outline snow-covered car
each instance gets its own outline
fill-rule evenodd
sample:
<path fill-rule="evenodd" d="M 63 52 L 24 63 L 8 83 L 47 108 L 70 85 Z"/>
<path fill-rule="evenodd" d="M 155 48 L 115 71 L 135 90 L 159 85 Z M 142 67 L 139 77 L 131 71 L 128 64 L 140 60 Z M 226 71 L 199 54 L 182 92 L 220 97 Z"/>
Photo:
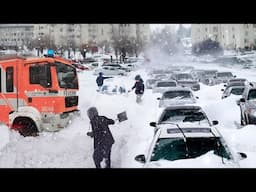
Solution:
<path fill-rule="evenodd" d="M 141 163 L 143 163 L 145 168 L 162 168 L 166 167 L 183 168 L 240 168 L 239 160 L 246 158 L 248 156 L 244 153 L 236 153 L 229 147 L 224 139 L 218 130 L 214 127 L 205 126 L 191 127 L 185 127 L 173 124 L 169 124 L 166 126 L 158 129 L 149 147 L 147 155 L 142 154 L 135 157 L 135 160 Z"/>
<path fill-rule="evenodd" d="M 116 64 L 105 64 L 103 65 L 99 68 L 95 69 L 94 74 L 94 75 L 98 75 L 101 71 L 103 74 L 104 75 L 127 75 L 127 73 L 120 65 Z"/>
<path fill-rule="evenodd" d="M 152 90 L 153 93 L 162 93 L 173 87 L 177 87 L 177 82 L 173 80 L 167 80 L 165 81 L 157 81 L 155 84 L 155 85 Z"/>
<path fill-rule="evenodd" d="M 197 126 L 201 125 L 210 126 L 218 124 L 218 123 L 219 122 L 215 121 L 210 122 L 206 114 L 200 106 L 196 105 L 177 105 L 175 106 L 169 106 L 160 111 L 160 113 L 159 118 L 157 122 L 158 123 L 152 122 L 153 124 L 155 123 L 157 129 L 160 128 L 159 125 L 168 124 L 177 124 L 181 125 L 188 124 L 189 126 L 193 126 L 193 125 Z"/>
<path fill-rule="evenodd" d="M 152 89 L 157 81 L 159 80 L 155 79 L 147 79 L 145 85 L 146 85 L 146 89 Z"/>
<path fill-rule="evenodd" d="M 235 78 L 237 76 L 235 76 L 230 72 L 217 72 L 215 76 L 214 77 L 214 84 L 225 83 L 226 83 L 231 79 Z"/>
<path fill-rule="evenodd" d="M 178 88 L 171 88 L 170 90 L 166 91 L 163 93 L 161 98 L 157 98 L 159 101 L 159 107 L 167 107 L 173 105 L 178 105 L 193 104 L 197 102 L 195 101 L 199 98 L 197 96 L 196 98 L 190 88 L 176 87 Z"/>
<path fill-rule="evenodd" d="M 240 100 L 236 101 L 240 108 L 241 124 L 242 125 L 252 124 L 256 124 L 256 83 L 250 83 L 249 85 L 245 86 L 245 89 L 242 95 L 242 97 Z"/>
<path fill-rule="evenodd" d="M 128 93 L 128 90 L 124 87 L 126 86 L 121 85 L 111 84 L 106 84 L 104 85 L 103 85 L 100 92 L 104 94 L 112 95 L 119 94 L 124 94 Z"/>
<path fill-rule="evenodd" d="M 222 99 L 229 97 L 231 95 L 242 95 L 245 89 L 245 85 L 234 85 L 226 87 L 225 91 L 224 89 L 221 89 L 222 92 L 223 90 Z"/>
<path fill-rule="evenodd" d="M 186 80 L 194 80 L 192 75 L 189 73 L 177 73 L 175 74 L 174 74 L 170 77 L 173 79 L 177 81 Z"/>
<path fill-rule="evenodd" d="M 200 74 L 199 81 L 200 82 L 206 85 L 214 85 L 214 76 L 216 76 L 216 73 L 219 71 L 215 70 L 204 70 L 204 72 Z"/>
<path fill-rule="evenodd" d="M 89 70 L 89 67 L 86 66 L 79 63 L 73 63 L 72 65 L 78 69 L 80 71 Z"/>
<path fill-rule="evenodd" d="M 181 81 L 177 81 L 178 85 L 179 85 L 183 87 L 188 87 L 194 91 L 196 91 L 200 90 L 200 85 L 197 81 L 193 80 L 179 80 Z"/>
<path fill-rule="evenodd" d="M 227 84 L 224 85 L 225 87 L 231 85 L 229 84 L 238 83 L 243 83 L 244 85 L 249 83 L 247 79 L 243 78 L 233 78 L 229 80 L 228 79 Z"/>

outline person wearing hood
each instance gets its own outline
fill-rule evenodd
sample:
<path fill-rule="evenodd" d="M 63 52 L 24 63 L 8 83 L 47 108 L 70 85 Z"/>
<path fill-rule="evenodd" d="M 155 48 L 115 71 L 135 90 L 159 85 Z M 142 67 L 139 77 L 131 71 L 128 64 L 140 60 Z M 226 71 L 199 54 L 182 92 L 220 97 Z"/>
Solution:
<path fill-rule="evenodd" d="M 135 77 L 135 81 L 136 81 L 133 87 L 132 86 L 132 90 L 135 89 L 136 98 L 136 102 L 139 103 L 142 101 L 141 99 L 144 93 L 144 84 L 142 79 L 140 75 L 136 75 Z"/>
<path fill-rule="evenodd" d="M 105 168 L 110 168 L 111 166 L 111 150 L 112 146 L 115 142 L 111 132 L 110 133 L 109 125 L 112 125 L 116 122 L 112 119 L 110 119 L 104 116 L 99 116 L 97 109 L 94 107 L 92 107 L 88 109 L 87 114 L 90 120 L 90 123 L 92 128 L 92 132 L 88 132 L 87 135 L 93 138 L 94 138 L 94 149 L 93 158 L 96 168 L 102 168 L 101 163 L 103 160 L 105 163 Z"/>
<path fill-rule="evenodd" d="M 104 83 L 104 80 L 110 78 L 114 78 L 112 77 L 104 77 L 102 72 L 100 72 L 98 77 L 96 78 L 96 82 L 98 86 L 99 90 L 100 91 Z"/>

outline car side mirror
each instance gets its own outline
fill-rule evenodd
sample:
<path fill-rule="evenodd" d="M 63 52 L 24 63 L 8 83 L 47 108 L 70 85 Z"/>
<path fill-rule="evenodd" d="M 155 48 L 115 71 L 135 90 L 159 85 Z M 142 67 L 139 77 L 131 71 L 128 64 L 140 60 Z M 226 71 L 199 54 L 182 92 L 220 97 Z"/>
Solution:
<path fill-rule="evenodd" d="M 216 76 L 212 77 L 215 78 L 216 78 Z"/>
<path fill-rule="evenodd" d="M 234 75 L 234 79 L 235 78 L 238 76 Z"/>
<path fill-rule="evenodd" d="M 196 95 L 196 99 L 199 99 L 198 95 L 197 97 Z"/>
<path fill-rule="evenodd" d="M 160 100 L 159 96 L 157 99 L 158 100 Z"/>
<path fill-rule="evenodd" d="M 245 102 L 245 100 L 246 99 L 242 98 L 241 97 L 240 102 Z"/>
<path fill-rule="evenodd" d="M 224 89 L 221 89 L 221 91 L 224 91 Z"/>
<path fill-rule="evenodd" d="M 150 122 L 150 126 L 155 127 L 156 127 L 156 122 Z"/>
<path fill-rule="evenodd" d="M 216 120 L 212 121 L 213 126 L 214 125 L 217 125 L 219 122 Z"/>
<path fill-rule="evenodd" d="M 225 85 L 224 83 L 224 87 L 227 87 L 226 83 Z"/>
<path fill-rule="evenodd" d="M 240 100 L 236 100 L 236 103 L 239 107 L 240 103 Z"/>
<path fill-rule="evenodd" d="M 247 155 L 245 153 L 239 152 L 237 153 L 238 155 L 239 160 L 242 160 L 247 158 Z"/>
<path fill-rule="evenodd" d="M 145 163 L 146 161 L 145 155 L 137 155 L 135 158 L 135 160 L 141 163 Z"/>

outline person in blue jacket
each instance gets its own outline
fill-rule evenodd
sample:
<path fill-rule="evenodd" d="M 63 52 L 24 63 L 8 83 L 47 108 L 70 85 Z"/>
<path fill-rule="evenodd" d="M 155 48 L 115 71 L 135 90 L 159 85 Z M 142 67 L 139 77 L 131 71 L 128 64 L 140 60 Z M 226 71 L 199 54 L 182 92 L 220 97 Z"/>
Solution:
<path fill-rule="evenodd" d="M 100 72 L 98 77 L 96 78 L 96 82 L 98 86 L 99 90 L 98 88 L 98 91 L 101 91 L 101 89 L 104 83 L 104 80 L 110 78 L 114 78 L 112 77 L 103 77 L 103 73 L 101 72 Z"/>

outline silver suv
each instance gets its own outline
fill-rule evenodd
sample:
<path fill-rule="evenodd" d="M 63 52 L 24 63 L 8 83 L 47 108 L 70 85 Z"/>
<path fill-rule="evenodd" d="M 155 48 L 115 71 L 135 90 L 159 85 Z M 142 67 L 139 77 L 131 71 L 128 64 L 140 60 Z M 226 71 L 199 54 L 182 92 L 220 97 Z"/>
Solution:
<path fill-rule="evenodd" d="M 237 101 L 237 103 L 240 107 L 241 117 L 241 125 L 254 124 L 256 124 L 256 83 L 249 83 L 249 85 L 246 85 L 241 99 Z"/>

